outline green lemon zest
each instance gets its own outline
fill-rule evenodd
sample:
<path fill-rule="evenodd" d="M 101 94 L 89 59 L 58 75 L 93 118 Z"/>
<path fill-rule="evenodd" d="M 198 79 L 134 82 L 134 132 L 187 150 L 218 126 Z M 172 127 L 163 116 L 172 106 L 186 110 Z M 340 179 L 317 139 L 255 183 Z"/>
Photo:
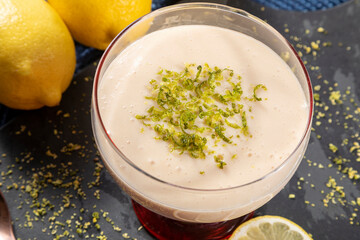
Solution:
<path fill-rule="evenodd" d="M 253 94 L 251 98 L 243 97 L 242 80 L 240 76 L 234 74 L 234 71 L 228 68 L 221 69 L 217 67 L 212 68 L 206 63 L 203 65 L 187 64 L 183 71 L 179 72 L 163 69 L 158 72 L 158 79 L 150 79 L 149 86 L 150 95 L 144 97 L 153 103 L 147 110 L 145 114 L 141 114 L 135 115 L 135 118 L 157 133 L 156 139 L 164 141 L 168 143 L 171 151 L 178 151 L 180 155 L 185 153 L 194 158 L 204 158 L 208 155 L 216 153 L 207 145 L 208 141 L 207 136 L 215 139 L 215 143 L 233 144 L 232 136 L 227 136 L 226 131 L 226 127 L 230 127 L 240 131 L 237 137 L 241 135 L 246 137 L 250 136 L 247 121 L 247 115 L 244 109 L 243 101 L 262 101 L 256 94 L 259 89 L 267 90 L 263 84 L 256 85 L 253 90 Z M 214 158 L 217 165 L 222 170 L 226 164 L 222 155 L 215 155 Z M 229 87 L 223 88 L 219 88 L 225 84 Z"/>
<path fill-rule="evenodd" d="M 263 84 L 259 84 L 255 86 L 253 90 L 253 97 L 254 101 L 260 101 L 263 99 L 258 97 L 257 98 L 256 91 L 261 88 L 266 91 L 267 91 L 266 85 L 265 87 Z"/>

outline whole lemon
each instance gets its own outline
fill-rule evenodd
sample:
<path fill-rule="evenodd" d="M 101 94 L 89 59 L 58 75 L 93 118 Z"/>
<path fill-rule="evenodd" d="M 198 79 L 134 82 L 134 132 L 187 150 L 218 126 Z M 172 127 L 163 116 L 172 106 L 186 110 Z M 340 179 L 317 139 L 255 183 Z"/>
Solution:
<path fill-rule="evenodd" d="M 106 48 L 115 37 L 119 33 L 127 26 L 138 18 L 150 12 L 151 10 L 151 0 L 78 0 L 74 1 L 54 0 L 48 0 L 49 4 L 54 7 L 65 22 L 75 40 L 84 45 L 102 50 L 106 49 Z"/>
<path fill-rule="evenodd" d="M 76 59 L 74 42 L 65 24 L 56 12 L 43 0 L 0 0 L 0 103 L 12 108 L 26 110 L 35 109 L 45 106 L 54 106 L 59 104 L 62 94 L 70 84 L 75 68 Z"/>

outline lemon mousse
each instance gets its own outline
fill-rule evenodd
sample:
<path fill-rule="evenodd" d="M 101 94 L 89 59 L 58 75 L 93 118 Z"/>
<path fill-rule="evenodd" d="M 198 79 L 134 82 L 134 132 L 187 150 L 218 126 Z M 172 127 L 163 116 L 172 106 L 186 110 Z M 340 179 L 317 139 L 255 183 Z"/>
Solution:
<path fill-rule="evenodd" d="M 281 189 L 294 172 L 294 165 L 302 156 L 306 143 L 299 146 L 307 127 L 310 107 L 307 101 L 303 90 L 293 72 L 280 56 L 263 43 L 242 33 L 218 27 L 199 25 L 173 27 L 156 31 L 141 38 L 124 49 L 112 62 L 103 76 L 97 90 L 100 115 L 106 132 L 97 139 L 100 150 L 122 187 L 135 199 L 144 205 L 151 205 L 151 209 L 168 217 L 188 221 L 209 222 L 226 220 L 246 214 L 262 205 Z M 231 189 L 243 185 L 245 189 L 229 191 L 215 196 L 205 192 L 220 189 Z M 184 190 L 172 193 L 161 183 L 166 183 Z M 262 182 L 258 180 L 278 169 L 282 170 Z M 193 195 L 191 189 L 201 189 L 205 193 Z M 271 193 L 258 199 L 265 188 Z M 116 147 L 116 150 L 108 146 L 108 137 Z M 246 185 L 258 181 L 258 186 L 246 187 Z M 283 164 L 291 156 L 290 164 Z M 141 169 L 141 173 L 136 174 L 134 169 Z M 95 130 L 100 126 L 95 123 Z M 155 185 L 153 179 L 159 180 Z"/>

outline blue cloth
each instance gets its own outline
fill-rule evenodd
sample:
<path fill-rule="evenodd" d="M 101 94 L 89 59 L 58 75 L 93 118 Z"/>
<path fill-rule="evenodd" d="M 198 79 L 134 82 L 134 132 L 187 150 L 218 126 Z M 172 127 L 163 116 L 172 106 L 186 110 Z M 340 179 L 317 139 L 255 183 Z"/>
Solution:
<path fill-rule="evenodd" d="M 350 1 L 348 0 L 252 0 L 254 1 L 264 5 L 265 6 L 283 10 L 300 11 L 310 11 L 323 10 L 334 7 L 345 2 Z"/>
<path fill-rule="evenodd" d="M 174 4 L 178 2 L 177 0 L 152 0 L 152 8 L 153 10 L 166 6 Z"/>
<path fill-rule="evenodd" d="M 271 7 L 277 9 L 295 11 L 311 11 L 328 9 L 329 8 L 334 7 L 345 2 L 350 1 L 348 0 L 252 0 L 259 3 L 267 7 Z M 153 4 L 152 7 L 154 10 L 158 8 L 176 3 L 177 2 L 179 2 L 175 0 L 153 0 Z"/>

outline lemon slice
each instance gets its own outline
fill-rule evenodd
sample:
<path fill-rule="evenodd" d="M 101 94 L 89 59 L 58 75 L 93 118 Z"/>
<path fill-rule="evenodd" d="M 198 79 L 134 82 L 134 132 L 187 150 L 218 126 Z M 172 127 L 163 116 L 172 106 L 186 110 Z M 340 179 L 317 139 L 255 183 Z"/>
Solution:
<path fill-rule="evenodd" d="M 312 239 L 307 232 L 295 223 L 285 218 L 277 216 L 260 216 L 252 219 L 239 226 L 234 232 L 228 240 L 312 240 Z"/>

